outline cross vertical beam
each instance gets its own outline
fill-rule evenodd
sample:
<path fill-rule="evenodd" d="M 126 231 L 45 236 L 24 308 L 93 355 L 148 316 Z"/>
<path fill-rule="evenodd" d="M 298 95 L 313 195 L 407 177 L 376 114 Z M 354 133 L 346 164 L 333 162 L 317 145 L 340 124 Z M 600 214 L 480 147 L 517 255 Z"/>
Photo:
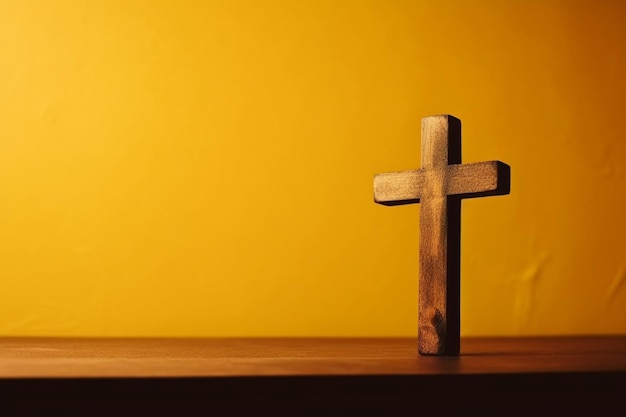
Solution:
<path fill-rule="evenodd" d="M 427 117 L 422 120 L 422 168 L 425 179 L 421 202 L 420 220 L 419 275 L 418 350 L 421 354 L 458 355 L 460 348 L 460 198 L 456 196 L 448 196 L 446 192 L 447 170 L 448 164 L 461 164 L 461 139 L 460 120 L 450 117 Z"/>
<path fill-rule="evenodd" d="M 493 161 L 461 165 L 461 124 L 459 119 L 449 115 L 441 115 L 422 118 L 422 168 L 418 170 L 377 174 L 374 180 L 374 202 L 386 205 L 421 203 L 420 220 L 418 340 L 418 353 L 426 355 L 458 355 L 460 350 L 460 253 L 461 199 L 466 198 L 507 194 L 510 190 L 510 166 L 498 161 Z"/>

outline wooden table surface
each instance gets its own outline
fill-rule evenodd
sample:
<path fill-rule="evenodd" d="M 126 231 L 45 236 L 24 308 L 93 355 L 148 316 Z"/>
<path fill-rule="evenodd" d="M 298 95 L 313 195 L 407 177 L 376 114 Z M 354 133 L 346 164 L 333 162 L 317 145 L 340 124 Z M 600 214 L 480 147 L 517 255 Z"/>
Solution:
<path fill-rule="evenodd" d="M 372 415 L 382 416 L 425 415 L 595 415 L 626 416 L 626 336 L 588 337 L 492 338 L 463 338 L 460 357 L 418 357 L 416 339 L 398 338 L 354 339 L 346 338 L 286 339 L 275 338 L 243 339 L 122 339 L 0 338 L 0 416 L 62 415 L 66 416 L 179 415 L 192 416 L 217 415 L 221 416 Z"/>
<path fill-rule="evenodd" d="M 467 338 L 463 340 L 462 353 L 459 357 L 417 356 L 416 339 L 402 338 L 351 339 L 332 338 L 298 339 L 281 338 L 235 339 L 126 339 L 12 338 L 0 338 L 0 379 L 24 378 L 175 377 L 275 376 L 387 375 L 504 374 L 626 371 L 626 336 L 606 337 L 485 338 Z"/>

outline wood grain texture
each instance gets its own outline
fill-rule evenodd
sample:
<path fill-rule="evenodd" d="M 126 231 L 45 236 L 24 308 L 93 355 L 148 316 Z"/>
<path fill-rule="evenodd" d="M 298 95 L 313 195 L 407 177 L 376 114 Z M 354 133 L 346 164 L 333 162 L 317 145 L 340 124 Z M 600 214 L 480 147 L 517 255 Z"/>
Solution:
<path fill-rule="evenodd" d="M 489 161 L 476 163 L 450 165 L 447 172 L 448 180 L 445 184 L 445 194 L 450 195 L 457 195 L 463 198 L 470 198 L 493 195 L 500 195 L 509 193 L 510 177 L 510 170 L 509 166 L 499 161 Z M 424 188 L 425 174 L 424 169 L 384 173 L 376 175 L 374 181 L 374 199 L 377 203 L 389 206 L 419 202 Z"/>
<path fill-rule="evenodd" d="M 500 161 L 492 161 L 461 165 L 461 122 L 449 114 L 422 118 L 422 167 L 418 170 L 377 174 L 374 179 L 374 201 L 384 205 L 394 205 L 416 203 L 421 203 L 420 218 L 418 344 L 418 352 L 425 355 L 455 355 L 459 353 L 460 323 L 460 257 L 461 199 L 485 196 L 508 194 L 510 190 L 510 167 Z"/>
<path fill-rule="evenodd" d="M 144 339 L 106 338 L 0 338 L 0 379 L 43 378 L 55 378 L 217 377 L 317 375 L 321 376 L 378 375 L 515 374 L 557 372 L 569 373 L 582 372 L 626 371 L 626 336 L 609 337 L 468 338 L 464 338 L 462 354 L 456 357 L 415 356 L 415 339 L 409 338 L 286 338 L 171 339 L 149 338 Z"/>
<path fill-rule="evenodd" d="M 521 416 L 538 415 L 565 416 L 626 416 L 626 336 L 611 337 L 489 338 L 464 338 L 460 356 L 415 356 L 415 338 L 367 339 L 328 338 L 320 339 L 102 339 L 0 338 L 0 415 L 13 417 L 66 416 L 111 417 L 134 416 L 169 417 L 232 416 L 399 416 L 440 415 Z"/>

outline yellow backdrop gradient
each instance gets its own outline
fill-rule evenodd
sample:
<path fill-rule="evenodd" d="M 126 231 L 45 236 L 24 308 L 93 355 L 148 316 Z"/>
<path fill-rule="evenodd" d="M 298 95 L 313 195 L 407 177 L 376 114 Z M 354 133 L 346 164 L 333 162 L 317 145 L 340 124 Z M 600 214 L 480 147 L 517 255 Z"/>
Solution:
<path fill-rule="evenodd" d="M 0 0 L 0 335 L 153 336 L 411 336 L 416 334 L 419 205 L 386 208 L 372 203 L 372 178 L 378 172 L 418 168 L 420 159 L 420 117 L 447 112 L 463 120 L 464 162 L 499 159 L 512 165 L 512 195 L 465 201 L 462 216 L 462 334 L 467 335 L 626 333 L 626 131 L 626 24 L 626 3 L 614 1 L 265 0 L 261 1 L 51 0 Z"/>

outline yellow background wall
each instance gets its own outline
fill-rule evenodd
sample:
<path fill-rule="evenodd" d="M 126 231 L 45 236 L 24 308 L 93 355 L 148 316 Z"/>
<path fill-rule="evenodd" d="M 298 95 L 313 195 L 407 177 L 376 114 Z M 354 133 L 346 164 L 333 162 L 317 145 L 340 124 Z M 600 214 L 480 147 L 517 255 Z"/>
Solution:
<path fill-rule="evenodd" d="M 332 336 L 416 335 L 419 206 L 381 207 L 372 202 L 372 178 L 378 172 L 417 168 L 420 160 L 420 117 L 447 112 L 463 120 L 464 162 L 499 159 L 512 165 L 512 195 L 463 202 L 462 325 L 464 335 L 626 333 L 626 165 L 626 45 L 626 6 L 617 1 L 510 1 L 306 0 L 300 1 L 0 0 L 0 335 Z"/>

